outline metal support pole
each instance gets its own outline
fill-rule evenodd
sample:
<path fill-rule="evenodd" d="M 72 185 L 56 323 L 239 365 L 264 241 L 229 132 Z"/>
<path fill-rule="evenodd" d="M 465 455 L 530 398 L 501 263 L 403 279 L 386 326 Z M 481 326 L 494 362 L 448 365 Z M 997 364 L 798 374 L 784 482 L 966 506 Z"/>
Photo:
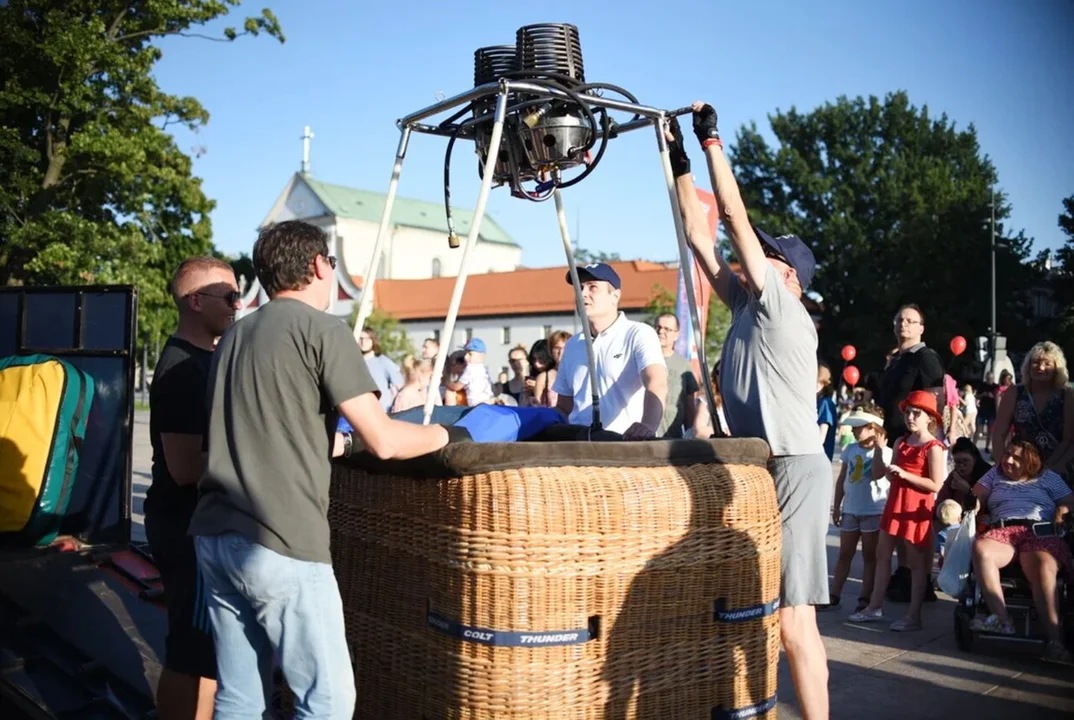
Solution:
<path fill-rule="evenodd" d="M 480 189 L 469 234 L 466 241 L 448 312 L 441 335 L 441 343 L 450 346 L 459 309 L 468 273 L 469 259 L 478 239 L 491 187 L 498 155 L 491 150 L 486 157 Z M 439 381 L 442 376 L 448 353 L 443 347 L 438 355 L 428 391 L 423 414 L 423 424 L 429 425 L 435 403 L 434 394 L 439 386 Z M 506 111 L 508 95 L 506 84 L 502 83 L 497 102 L 489 147 L 494 149 L 500 147 Z"/>
<path fill-rule="evenodd" d="M 997 328 L 996 297 L 996 241 L 995 218 L 995 189 L 993 184 L 991 195 L 991 313 L 990 340 L 990 366 L 997 382 L 998 374 L 996 370 L 997 358 L 997 338 L 998 332 Z"/>
<path fill-rule="evenodd" d="M 411 128 L 407 124 L 402 130 L 380 224 L 374 245 L 372 256 L 362 286 L 357 317 L 353 330 L 354 338 L 358 338 L 372 309 L 373 299 L 373 289 L 382 252 L 383 244 L 388 232 L 392 210 L 411 132 Z"/>
<path fill-rule="evenodd" d="M 679 250 L 680 261 L 687 293 L 688 305 L 702 372 L 701 384 L 704 390 L 714 430 L 718 416 L 716 403 L 708 377 L 710 370 L 708 363 L 702 335 L 693 279 L 693 256 L 686 239 L 684 225 L 671 164 L 669 150 L 665 133 L 668 129 L 668 118 L 662 115 L 655 124 L 658 146 L 668 191 Z"/>
<path fill-rule="evenodd" d="M 580 280 L 576 263 L 574 256 L 560 191 L 558 187 L 553 190 L 554 199 L 561 236 L 567 260 L 574 293 L 576 310 L 581 327 L 587 354 L 588 374 L 592 407 L 592 419 L 591 428 L 598 431 L 602 429 L 602 425 L 600 417 L 600 401 L 596 373 L 595 355 L 593 349 L 593 340 L 585 313 Z"/>

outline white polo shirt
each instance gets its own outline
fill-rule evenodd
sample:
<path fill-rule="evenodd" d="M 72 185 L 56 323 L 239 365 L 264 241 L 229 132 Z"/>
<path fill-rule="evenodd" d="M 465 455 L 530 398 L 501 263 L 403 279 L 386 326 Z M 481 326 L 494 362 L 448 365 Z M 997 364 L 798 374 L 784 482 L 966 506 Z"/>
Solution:
<path fill-rule="evenodd" d="M 654 329 L 648 325 L 628 320 L 621 311 L 618 318 L 593 340 L 598 392 L 600 397 L 601 422 L 603 429 L 621 433 L 643 418 L 645 392 L 641 377 L 642 371 L 651 365 L 666 365 L 658 337 Z M 591 391 L 588 380 L 589 375 L 584 336 L 580 333 L 569 339 L 565 345 L 552 390 L 560 395 L 572 396 L 574 400 L 568 423 L 587 426 L 592 422 Z"/>

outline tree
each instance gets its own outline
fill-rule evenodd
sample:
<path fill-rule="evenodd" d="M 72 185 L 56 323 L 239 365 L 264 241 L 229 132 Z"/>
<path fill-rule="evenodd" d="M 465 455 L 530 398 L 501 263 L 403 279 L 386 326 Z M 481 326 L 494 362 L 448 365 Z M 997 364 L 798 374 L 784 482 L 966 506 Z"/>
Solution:
<path fill-rule="evenodd" d="M 133 283 L 139 290 L 139 344 L 153 344 L 175 325 L 175 310 L 166 290 L 172 269 L 187 256 L 212 253 L 210 213 L 214 205 L 191 172 L 192 159 L 180 151 L 167 128 L 175 123 L 196 131 L 210 116 L 195 98 L 168 95 L 158 87 L 152 71 L 162 52 L 153 41 L 173 35 L 228 42 L 242 35 L 266 34 L 284 41 L 278 22 L 269 9 L 245 20 L 242 29 L 228 28 L 218 38 L 191 31 L 227 13 L 242 0 L 22 0 L 11 0 L 0 7 L 0 77 L 5 78 L 0 90 L 0 285 Z"/>
<path fill-rule="evenodd" d="M 1068 358 L 1074 356 L 1074 194 L 1063 200 L 1064 212 L 1058 216 L 1058 225 L 1067 237 L 1065 244 L 1056 254 L 1057 264 L 1053 281 L 1054 299 L 1061 315 L 1059 319 L 1055 341 L 1064 346 Z"/>
<path fill-rule="evenodd" d="M 890 322 L 900 304 L 914 302 L 922 306 L 927 316 L 926 339 L 942 350 L 953 335 L 987 335 L 990 318 L 990 200 L 997 173 L 990 160 L 981 156 L 974 125 L 958 131 L 946 115 L 931 116 L 927 107 L 914 108 L 903 91 L 880 100 L 842 97 L 807 114 L 778 111 L 768 118 L 779 145 L 772 149 L 752 124 L 740 130 L 729 154 L 753 221 L 774 234 L 796 233 L 812 246 L 818 265 L 813 287 L 824 299 L 820 336 L 822 355 L 836 359 L 840 345 L 852 343 L 859 347 L 862 369 L 882 369 L 884 354 L 894 343 Z M 1022 234 L 1006 235 L 1001 221 L 1011 212 L 1001 193 L 996 193 L 998 330 L 1010 337 L 1010 347 L 1017 347 L 1030 332 L 1025 292 L 1041 279 L 1039 268 L 1028 260 L 1031 242 Z"/>
<path fill-rule="evenodd" d="M 621 260 L 619 253 L 606 253 L 602 251 L 593 251 L 579 246 L 573 249 L 574 258 L 578 266 L 596 263 L 607 263 L 619 261 Z"/>
<path fill-rule="evenodd" d="M 415 350 L 409 339 L 405 329 L 396 319 L 387 312 L 379 308 L 374 308 L 366 320 L 365 328 L 373 330 L 382 349 L 382 353 L 397 363 L 401 363 L 404 357 L 408 355 L 416 355 Z M 358 307 L 356 302 L 349 318 L 349 325 L 353 329 L 357 319 Z"/>

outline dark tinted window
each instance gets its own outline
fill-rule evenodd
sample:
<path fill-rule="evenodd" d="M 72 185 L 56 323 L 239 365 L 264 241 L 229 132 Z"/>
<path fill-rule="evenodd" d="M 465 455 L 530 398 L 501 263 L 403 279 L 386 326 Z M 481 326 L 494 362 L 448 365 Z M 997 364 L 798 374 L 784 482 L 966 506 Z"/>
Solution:
<path fill-rule="evenodd" d="M 60 294 L 42 293 L 25 293 L 25 312 L 26 334 L 23 340 L 24 347 L 32 349 L 72 349 L 75 338 L 75 295 L 71 293 Z"/>

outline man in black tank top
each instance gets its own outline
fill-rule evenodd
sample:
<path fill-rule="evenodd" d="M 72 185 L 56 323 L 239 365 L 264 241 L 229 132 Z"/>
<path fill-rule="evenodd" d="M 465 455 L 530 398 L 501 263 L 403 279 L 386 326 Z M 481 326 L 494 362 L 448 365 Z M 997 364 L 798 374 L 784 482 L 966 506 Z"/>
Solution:
<path fill-rule="evenodd" d="M 162 580 L 169 624 L 164 663 L 156 694 L 160 720 L 211 720 L 216 676 L 215 653 L 207 614 L 201 601 L 193 539 L 187 532 L 198 498 L 197 483 L 205 469 L 208 375 L 214 344 L 231 325 L 240 302 L 234 272 L 227 263 L 213 258 L 190 258 L 178 266 L 171 285 L 180 318 L 175 334 L 168 339 L 156 366 L 150 392 L 150 438 L 153 454 L 152 483 L 146 495 L 145 520 L 147 538 Z"/>

